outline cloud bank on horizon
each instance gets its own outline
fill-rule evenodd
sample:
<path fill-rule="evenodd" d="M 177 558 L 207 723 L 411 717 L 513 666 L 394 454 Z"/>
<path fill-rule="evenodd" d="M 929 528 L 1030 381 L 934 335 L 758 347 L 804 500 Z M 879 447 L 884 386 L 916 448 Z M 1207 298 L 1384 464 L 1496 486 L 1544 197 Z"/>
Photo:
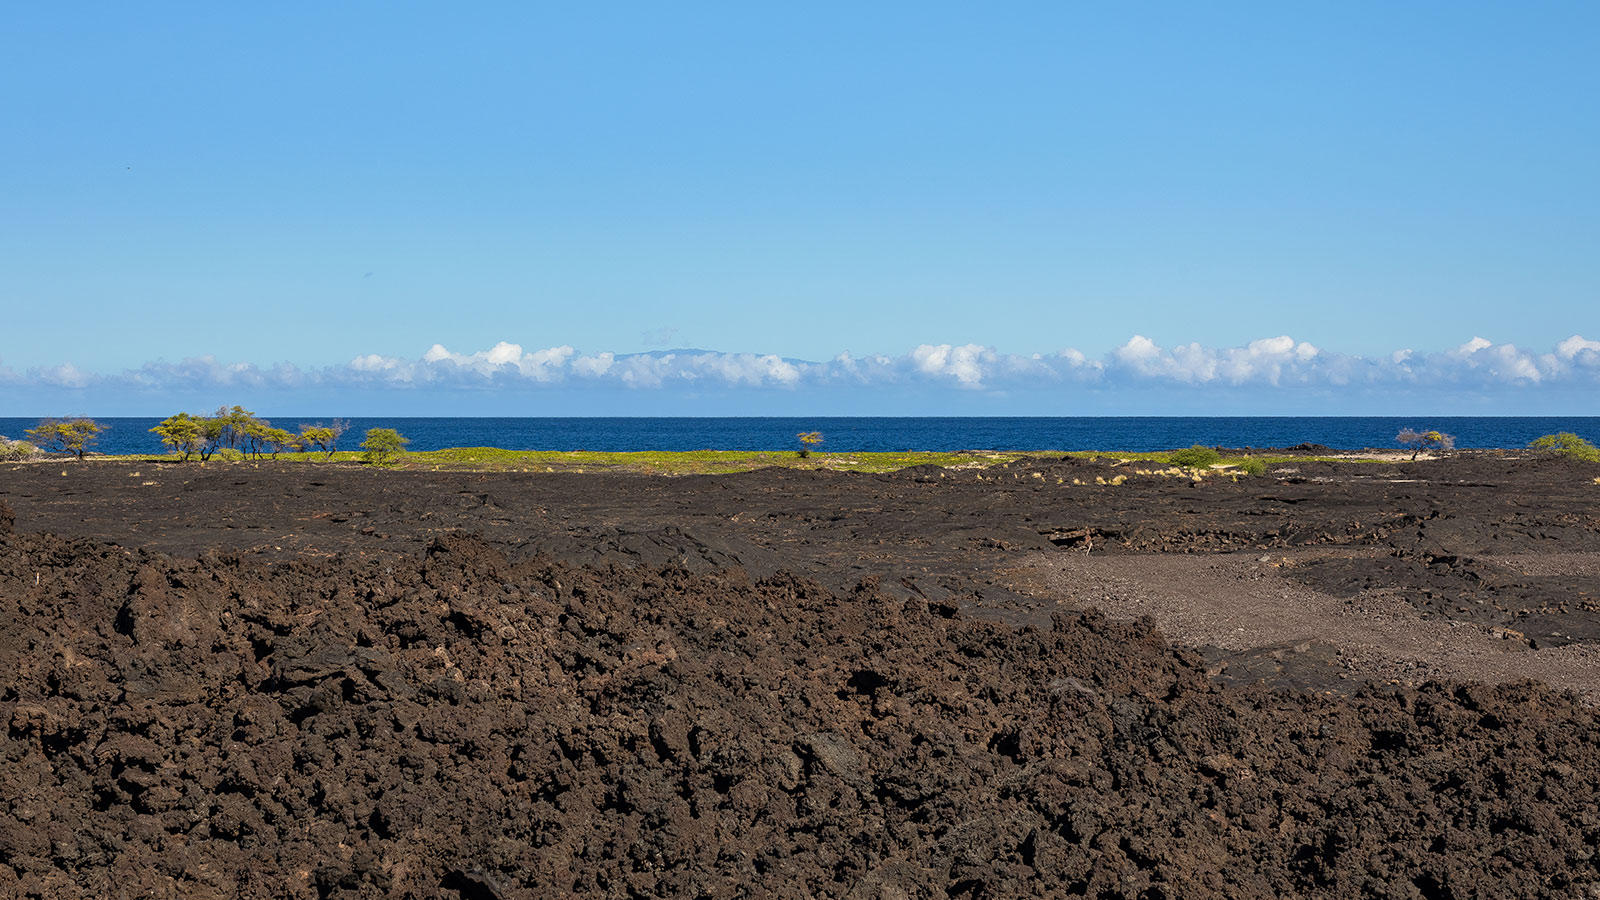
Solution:
<path fill-rule="evenodd" d="M 101 388 L 150 392 L 226 389 L 300 390 L 310 388 L 356 391 L 546 389 L 606 387 L 642 390 L 857 388 L 904 386 L 974 392 L 1028 391 L 1070 386 L 1111 390 L 1174 387 L 1369 389 L 1535 390 L 1551 386 L 1574 388 L 1600 386 L 1600 343 L 1575 334 L 1542 353 L 1477 337 L 1449 350 L 1425 352 L 1404 349 L 1376 358 L 1332 352 L 1286 335 L 1255 340 L 1242 346 L 1217 348 L 1191 343 L 1166 348 L 1139 334 L 1097 359 L 1071 348 L 1048 354 L 1017 355 L 976 344 L 922 344 L 899 356 L 840 354 L 824 362 L 789 359 L 769 354 L 693 350 L 584 354 L 567 345 L 531 350 L 507 341 L 473 353 L 454 352 L 436 343 L 418 358 L 363 354 L 342 365 L 323 367 L 220 361 L 209 355 L 174 362 L 156 361 L 117 373 L 93 372 L 72 363 L 15 371 L 0 364 L 0 386 L 88 393 Z"/>

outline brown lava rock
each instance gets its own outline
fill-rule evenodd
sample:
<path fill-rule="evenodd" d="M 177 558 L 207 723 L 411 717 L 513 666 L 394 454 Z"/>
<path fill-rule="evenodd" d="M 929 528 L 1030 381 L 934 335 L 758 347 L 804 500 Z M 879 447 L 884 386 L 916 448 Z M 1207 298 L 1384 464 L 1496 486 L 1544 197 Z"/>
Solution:
<path fill-rule="evenodd" d="M 31 897 L 339 898 L 736 897 L 1475 897 L 1590 896 L 1600 881 L 1600 733 L 1593 710 L 1538 685 L 1428 687 L 1341 697 L 1216 688 L 1194 652 L 1173 649 L 1146 624 L 1114 624 L 1092 614 L 1058 616 L 1048 631 L 965 620 L 954 607 L 889 597 L 870 583 L 843 594 L 783 572 L 754 583 L 738 569 L 693 573 L 681 567 L 584 568 L 508 556 L 475 537 L 445 536 L 415 556 L 253 562 L 211 553 L 189 561 L 92 542 L 16 534 L 0 543 L 0 724 L 0 895 Z"/>

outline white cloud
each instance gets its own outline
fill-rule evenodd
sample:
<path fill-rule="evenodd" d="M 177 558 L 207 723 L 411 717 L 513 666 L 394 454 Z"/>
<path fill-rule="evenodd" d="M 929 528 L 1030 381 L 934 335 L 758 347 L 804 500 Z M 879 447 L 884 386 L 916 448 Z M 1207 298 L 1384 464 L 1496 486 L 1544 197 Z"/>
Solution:
<path fill-rule="evenodd" d="M 1534 360 L 1517 349 L 1514 345 L 1507 344 L 1487 348 L 1492 352 L 1496 365 L 1492 371 L 1496 374 L 1515 379 L 1525 379 L 1535 382 L 1542 380 L 1543 374 Z"/>
<path fill-rule="evenodd" d="M 793 385 L 799 381 L 801 372 L 795 365 L 775 355 L 731 354 L 700 354 L 689 357 L 690 372 L 699 373 L 734 384 L 753 386 L 760 386 L 769 382 L 781 385 Z"/>
<path fill-rule="evenodd" d="M 1442 377 L 1452 377 L 1462 380 L 1486 380 L 1490 382 L 1542 382 L 1547 375 L 1556 374 L 1556 356 L 1547 353 L 1543 359 L 1538 359 L 1510 344 L 1496 344 L 1484 338 L 1476 336 L 1451 352 L 1429 360 L 1431 371 Z"/>
<path fill-rule="evenodd" d="M 422 356 L 422 362 L 434 367 L 452 366 L 486 376 L 506 373 L 513 369 L 530 378 L 540 381 L 556 380 L 559 372 L 576 351 L 571 346 L 559 346 L 528 352 L 519 344 L 500 341 L 489 349 L 465 354 L 452 352 L 440 344 L 435 344 Z"/>
<path fill-rule="evenodd" d="M 1574 335 L 1558 343 L 1556 353 L 1561 359 L 1569 361 L 1573 360 L 1581 355 L 1589 355 L 1600 354 L 1600 341 L 1587 340 L 1580 336 Z"/>
<path fill-rule="evenodd" d="M 666 354 L 661 356 L 643 355 L 622 356 L 612 370 L 623 385 L 630 387 L 645 388 L 660 387 L 675 371 L 674 364 L 677 358 L 677 354 Z"/>
<path fill-rule="evenodd" d="M 542 380 L 549 374 L 563 367 L 577 352 L 570 346 L 560 346 L 523 354 L 515 362 L 522 371 Z"/>
<path fill-rule="evenodd" d="M 1193 341 L 1166 349 L 1144 335 L 1136 335 L 1098 359 L 1070 347 L 1048 354 L 1011 354 L 980 344 L 920 344 L 901 355 L 842 353 L 817 363 L 770 354 L 705 352 L 580 353 L 566 344 L 531 350 L 505 340 L 483 350 L 456 353 L 437 343 L 413 358 L 363 354 L 335 367 L 302 369 L 286 362 L 264 367 L 200 356 L 174 363 L 153 362 L 119 374 L 99 374 L 68 364 L 17 373 L 0 367 L 0 383 L 74 390 L 126 386 L 143 390 L 204 390 L 212 388 L 492 389 L 523 388 L 737 389 L 868 388 L 890 385 L 985 391 L 1174 386 L 1276 389 L 1346 387 L 1471 390 L 1531 389 L 1541 385 L 1600 386 L 1600 343 L 1575 334 L 1542 354 L 1476 337 L 1450 349 L 1428 353 L 1408 348 L 1373 357 L 1337 353 L 1287 335 L 1260 338 L 1235 347 L 1209 347 Z"/>
<path fill-rule="evenodd" d="M 876 383 L 892 383 L 900 380 L 900 374 L 895 367 L 895 360 L 880 353 L 858 358 L 848 352 L 841 352 L 828 362 L 815 365 L 806 372 L 808 376 L 824 383 L 847 385 L 864 385 Z"/>
<path fill-rule="evenodd" d="M 361 372 L 381 372 L 397 368 L 403 363 L 399 360 L 374 354 L 368 354 L 354 358 L 349 365 L 353 370 Z"/>
<path fill-rule="evenodd" d="M 489 350 L 478 354 L 474 354 L 472 358 L 481 358 L 491 365 L 495 366 L 519 363 L 523 356 L 521 345 L 499 342 Z"/>
<path fill-rule="evenodd" d="M 1218 362 L 1216 353 L 1194 343 L 1179 346 L 1170 351 L 1165 351 L 1152 340 L 1142 335 L 1135 335 L 1125 344 L 1111 352 L 1109 361 L 1114 375 L 1121 379 L 1141 380 L 1146 379 L 1177 381 L 1183 383 L 1205 383 L 1216 378 Z"/>
<path fill-rule="evenodd" d="M 1148 362 L 1161 357 L 1161 349 L 1149 338 L 1136 334 L 1124 345 L 1111 353 L 1118 361 L 1142 369 Z"/>
<path fill-rule="evenodd" d="M 917 370 L 926 375 L 953 378 L 962 385 L 974 387 L 981 385 L 984 377 L 985 354 L 993 356 L 993 351 L 976 344 L 954 346 L 950 344 L 932 345 L 923 344 L 914 349 L 910 355 Z"/>
<path fill-rule="evenodd" d="M 35 377 L 44 384 L 57 387 L 80 388 L 90 385 L 94 380 L 93 376 L 68 362 L 60 365 L 39 370 L 35 370 Z"/>
<path fill-rule="evenodd" d="M 1287 376 L 1293 377 L 1301 374 L 1307 365 L 1317 358 L 1320 352 L 1318 348 L 1307 342 L 1297 342 L 1287 335 L 1253 341 L 1243 348 L 1233 348 L 1223 352 L 1218 366 L 1219 376 L 1237 385 L 1257 378 L 1275 386 Z"/>
<path fill-rule="evenodd" d="M 615 355 L 610 352 L 603 352 L 592 356 L 582 356 L 575 359 L 572 363 L 573 372 L 581 377 L 592 378 L 597 378 L 606 374 L 611 368 L 615 361 Z"/>

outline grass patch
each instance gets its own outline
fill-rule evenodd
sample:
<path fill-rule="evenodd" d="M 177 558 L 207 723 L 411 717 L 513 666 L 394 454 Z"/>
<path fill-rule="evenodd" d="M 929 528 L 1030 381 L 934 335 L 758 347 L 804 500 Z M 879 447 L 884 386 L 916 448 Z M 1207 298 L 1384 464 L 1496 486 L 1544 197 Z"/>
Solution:
<path fill-rule="evenodd" d="M 1220 466 L 1239 466 L 1246 460 L 1255 460 L 1265 465 L 1303 463 L 1307 462 L 1370 463 L 1383 463 L 1404 461 L 1399 459 L 1379 459 L 1326 455 L 1297 455 L 1251 454 L 1247 456 L 1224 456 L 1220 458 Z M 1070 451 L 1063 453 L 1040 453 L 1020 454 L 1028 456 L 1065 456 L 1083 459 L 1108 458 L 1128 462 L 1149 462 L 1167 465 L 1180 465 L 1173 455 L 1186 451 L 1168 451 L 1127 452 L 1121 451 Z"/>
<path fill-rule="evenodd" d="M 807 458 L 801 458 L 793 451 L 649 451 L 627 452 L 577 451 L 524 451 L 485 447 L 471 447 L 408 452 L 389 469 L 419 471 L 558 472 L 607 472 L 670 475 L 729 474 L 774 467 L 807 470 L 823 470 L 883 473 L 921 465 L 935 465 L 953 468 L 983 468 L 1040 454 L 972 452 L 814 452 Z M 338 451 L 330 458 L 322 452 L 281 454 L 275 461 L 269 457 L 258 460 L 216 458 L 207 465 L 275 462 L 285 464 L 325 463 L 362 464 L 361 451 Z M 177 464 L 176 454 L 131 454 L 99 458 L 121 461 Z"/>
<path fill-rule="evenodd" d="M 805 459 L 793 451 L 721 451 L 715 450 L 612 452 L 590 451 L 526 451 L 484 447 L 470 447 L 408 452 L 388 469 L 416 471 L 552 472 L 604 472 L 667 475 L 730 474 L 772 467 L 793 469 L 887 473 L 914 466 L 933 465 L 957 469 L 979 469 L 1031 458 L 1109 459 L 1124 462 L 1146 462 L 1168 466 L 1177 465 L 1173 451 L 1141 452 L 1093 451 L 992 452 L 988 451 L 933 452 L 907 451 L 879 452 L 813 452 Z M 276 458 L 243 459 L 236 453 L 221 452 L 207 466 L 265 463 L 291 465 L 325 463 L 363 465 L 361 450 L 336 451 L 331 458 L 323 452 L 285 453 Z M 1221 458 L 1220 465 L 1239 467 L 1249 460 L 1251 468 L 1282 463 L 1374 461 L 1331 456 L 1253 455 Z M 130 454 L 90 457 L 109 461 L 142 462 L 178 465 L 176 454 Z M 193 459 L 185 465 L 200 466 Z"/>
<path fill-rule="evenodd" d="M 446 450 L 409 452 L 397 468 L 416 470 L 559 471 L 614 472 L 675 475 L 728 474 L 771 467 L 880 473 L 921 465 L 985 467 L 1022 458 L 1028 454 L 1016 453 L 983 454 L 916 452 L 831 453 L 813 452 L 805 459 L 790 451 L 648 451 L 626 452 L 577 451 L 514 451 L 491 448 L 454 448 Z"/>

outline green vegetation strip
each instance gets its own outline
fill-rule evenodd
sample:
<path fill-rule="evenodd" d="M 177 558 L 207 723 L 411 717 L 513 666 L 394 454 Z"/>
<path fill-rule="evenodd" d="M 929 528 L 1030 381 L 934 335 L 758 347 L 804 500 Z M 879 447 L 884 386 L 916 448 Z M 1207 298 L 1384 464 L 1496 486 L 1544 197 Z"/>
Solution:
<path fill-rule="evenodd" d="M 1046 451 L 1020 452 L 965 451 L 961 452 L 813 452 L 804 459 L 793 451 L 651 451 L 629 452 L 570 451 L 524 451 L 482 447 L 404 452 L 385 468 L 418 471 L 565 472 L 608 472 L 670 475 L 729 474 L 771 467 L 875 473 L 893 472 L 913 466 L 932 465 L 950 468 L 984 468 L 1031 458 L 1044 459 L 1066 457 L 1175 465 L 1174 452 Z M 283 453 L 275 458 L 245 459 L 240 453 L 223 450 L 206 465 L 213 466 L 244 462 L 296 464 L 313 463 L 363 464 L 363 453 L 356 451 Z M 1257 455 L 1248 457 L 1222 457 L 1219 466 L 1237 468 L 1253 460 L 1265 465 L 1314 461 L 1373 462 L 1332 456 Z M 158 463 L 177 463 L 177 454 L 134 454 L 93 458 Z M 186 465 L 200 465 L 193 458 Z"/>
<path fill-rule="evenodd" d="M 1254 454 L 1247 456 L 1220 456 L 1220 466 L 1237 466 L 1248 458 L 1268 464 L 1300 463 L 1307 462 L 1374 463 L 1397 462 L 1402 460 L 1395 458 L 1371 458 L 1356 456 L 1337 456 Z M 1048 454 L 1054 456 L 1064 456 L 1084 459 L 1107 458 L 1131 462 L 1150 462 L 1171 465 L 1179 464 L 1173 455 L 1184 451 L 1172 451 L 1128 452 L 1122 451 L 1071 451 Z M 1045 455 L 1035 453 L 1022 455 L 1032 456 Z"/>
<path fill-rule="evenodd" d="M 1024 458 L 1023 453 L 938 453 L 916 452 L 844 453 L 813 453 L 806 459 L 793 452 L 723 451 L 706 450 L 677 452 L 657 451 L 623 452 L 576 451 L 512 451 L 493 448 L 453 448 L 455 449 L 407 453 L 396 467 L 408 469 L 452 469 L 506 471 L 606 471 L 677 475 L 738 473 L 770 467 L 886 473 L 917 465 L 985 467 Z"/>

